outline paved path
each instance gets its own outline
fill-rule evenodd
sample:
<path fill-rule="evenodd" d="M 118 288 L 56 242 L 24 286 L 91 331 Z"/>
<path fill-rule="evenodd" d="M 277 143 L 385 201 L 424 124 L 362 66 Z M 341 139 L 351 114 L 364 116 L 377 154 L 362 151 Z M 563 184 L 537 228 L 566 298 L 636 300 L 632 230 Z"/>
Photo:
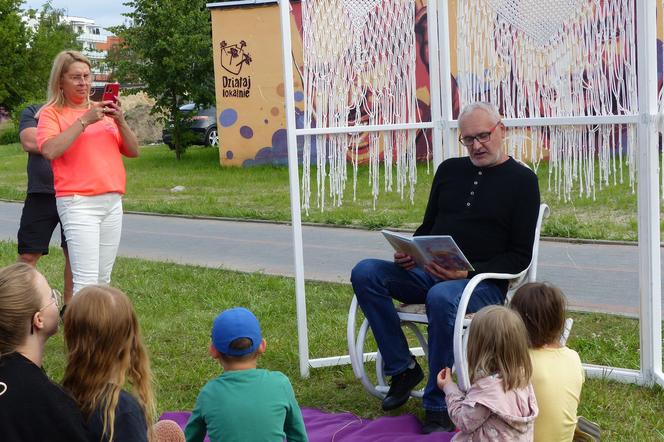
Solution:
<path fill-rule="evenodd" d="M 289 225 L 264 223 L 192 219 L 126 214 L 119 255 L 252 272 L 294 276 L 291 240 L 292 231 Z M 560 286 L 566 293 L 573 307 L 584 310 L 601 311 L 638 316 L 638 253 L 636 247 L 629 245 L 575 244 L 560 242 L 542 241 L 537 280 L 545 280 Z M 307 279 L 348 283 L 351 267 L 363 257 L 391 258 L 392 250 L 380 233 L 355 229 L 304 226 L 303 230 L 305 273 Z M 22 204 L 0 202 L 0 240 L 15 241 Z"/>

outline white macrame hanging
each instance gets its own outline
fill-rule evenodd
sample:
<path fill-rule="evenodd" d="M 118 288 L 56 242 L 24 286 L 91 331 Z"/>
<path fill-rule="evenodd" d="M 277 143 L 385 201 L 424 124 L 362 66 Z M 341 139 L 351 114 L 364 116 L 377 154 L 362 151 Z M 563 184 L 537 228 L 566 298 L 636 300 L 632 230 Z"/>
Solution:
<path fill-rule="evenodd" d="M 342 127 L 416 122 L 417 108 L 415 68 L 416 64 L 415 31 L 415 0 L 302 0 L 303 28 L 304 128 Z M 409 196 L 412 202 L 416 178 L 415 130 L 401 131 L 370 132 L 368 138 L 369 166 L 369 179 L 375 207 L 380 187 L 379 163 L 381 151 L 384 158 L 384 187 L 387 192 L 392 190 L 392 166 L 396 164 L 396 188 L 403 198 L 405 189 L 409 184 Z M 347 154 L 351 154 L 353 166 L 353 198 L 356 190 L 360 134 L 335 134 L 314 136 L 317 168 L 317 203 L 322 211 L 325 206 L 325 199 L 328 194 L 335 206 L 341 205 L 347 178 Z M 312 137 L 305 136 L 303 150 L 303 177 L 302 182 L 303 208 L 308 212 L 311 193 L 310 172 Z"/>
<path fill-rule="evenodd" d="M 638 111 L 634 0 L 458 0 L 458 25 L 458 82 L 461 106 L 476 101 L 489 101 L 498 106 L 506 118 L 634 115 Z M 602 186 L 623 181 L 622 165 L 627 163 L 632 191 L 635 183 L 635 129 L 633 125 L 587 125 L 510 129 L 508 143 L 509 153 L 519 158 L 528 153 L 536 168 L 543 155 L 543 147 L 549 150 L 549 183 L 566 201 L 570 199 L 574 185 L 578 183 L 578 193 L 595 198 L 595 182 Z M 595 157 L 599 159 L 598 180 L 595 176 Z"/>

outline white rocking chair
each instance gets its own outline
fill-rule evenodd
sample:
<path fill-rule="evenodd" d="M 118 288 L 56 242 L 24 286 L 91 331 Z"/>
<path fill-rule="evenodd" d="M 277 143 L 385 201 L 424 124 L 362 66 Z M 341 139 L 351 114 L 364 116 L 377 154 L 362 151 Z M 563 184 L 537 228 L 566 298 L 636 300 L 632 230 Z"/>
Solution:
<path fill-rule="evenodd" d="M 549 215 L 549 207 L 545 204 L 540 204 L 533 245 L 531 261 L 527 268 L 518 274 L 488 273 L 479 274 L 470 279 L 462 294 L 457 311 L 453 338 L 455 366 L 459 387 L 465 391 L 469 386 L 469 381 L 466 353 L 467 328 L 472 319 L 466 315 L 467 305 L 476 286 L 485 279 L 499 279 L 510 280 L 506 301 L 507 303 L 514 292 L 522 285 L 536 280 L 541 225 L 544 218 Z M 349 354 L 355 377 L 360 380 L 367 391 L 380 399 L 384 398 L 389 389 L 383 371 L 383 365 L 380 352 L 364 354 L 364 344 L 369 326 L 368 322 L 365 318 L 356 334 L 356 321 L 358 306 L 356 295 L 352 300 L 349 312 L 347 328 L 347 335 Z M 411 352 L 416 356 L 427 355 L 428 349 L 427 340 L 417 324 L 428 324 L 424 303 L 398 306 L 398 315 L 403 325 L 413 331 L 421 347 L 411 348 Z M 369 378 L 364 366 L 364 362 L 375 360 L 377 385 Z M 411 397 L 422 397 L 424 390 L 415 390 L 411 392 Z M 566 339 L 572 324 L 570 319 L 566 325 L 566 333 L 560 340 Z"/>

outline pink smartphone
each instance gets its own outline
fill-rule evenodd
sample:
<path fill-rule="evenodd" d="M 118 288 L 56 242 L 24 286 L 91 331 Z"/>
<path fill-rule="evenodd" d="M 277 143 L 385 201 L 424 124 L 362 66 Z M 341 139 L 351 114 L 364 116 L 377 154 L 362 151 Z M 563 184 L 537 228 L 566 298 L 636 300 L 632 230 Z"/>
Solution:
<path fill-rule="evenodd" d="M 119 83 L 109 83 L 105 85 L 104 92 L 102 97 L 102 101 L 112 101 L 115 103 L 117 102 L 117 98 L 119 93 Z"/>

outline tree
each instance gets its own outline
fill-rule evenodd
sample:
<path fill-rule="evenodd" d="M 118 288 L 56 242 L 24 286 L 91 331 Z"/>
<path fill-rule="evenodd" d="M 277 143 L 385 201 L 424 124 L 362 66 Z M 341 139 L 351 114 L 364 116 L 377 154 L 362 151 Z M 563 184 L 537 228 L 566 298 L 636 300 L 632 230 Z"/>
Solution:
<path fill-rule="evenodd" d="M 160 114 L 173 123 L 173 141 L 176 158 L 180 159 L 186 148 L 187 117 L 178 109 L 183 103 L 192 101 L 203 106 L 211 104 L 214 99 L 214 82 L 210 15 L 202 0 L 132 0 L 126 3 L 134 11 L 123 15 L 131 19 L 132 24 L 115 27 L 110 30 L 122 39 L 122 45 L 111 54 L 111 63 L 120 79 L 140 82 L 149 96 L 156 100 L 152 112 Z"/>
<path fill-rule="evenodd" d="M 27 11 L 28 16 L 37 20 L 37 28 L 30 33 L 30 40 L 28 56 L 30 75 L 34 80 L 30 82 L 27 97 L 32 98 L 44 98 L 46 93 L 48 80 L 53 61 L 56 55 L 63 50 L 82 50 L 81 44 L 77 40 L 77 34 L 70 25 L 63 21 L 64 11 L 53 8 L 50 3 L 46 3 L 39 12 L 32 10 Z"/>
<path fill-rule="evenodd" d="M 27 59 L 28 37 L 25 24 L 21 18 L 20 6 L 23 0 L 0 0 L 0 106 L 10 110 L 22 102 L 27 83 L 31 80 L 27 71 Z"/>
<path fill-rule="evenodd" d="M 44 101 L 46 94 L 47 84 L 53 59 L 58 52 L 67 49 L 79 49 L 80 45 L 76 40 L 77 35 L 71 27 L 61 21 L 63 12 L 52 7 L 50 3 L 45 3 L 40 12 L 30 9 L 24 12 L 20 8 L 24 0 L 0 0 L 0 61 L 0 105 L 11 110 L 28 101 Z"/>

